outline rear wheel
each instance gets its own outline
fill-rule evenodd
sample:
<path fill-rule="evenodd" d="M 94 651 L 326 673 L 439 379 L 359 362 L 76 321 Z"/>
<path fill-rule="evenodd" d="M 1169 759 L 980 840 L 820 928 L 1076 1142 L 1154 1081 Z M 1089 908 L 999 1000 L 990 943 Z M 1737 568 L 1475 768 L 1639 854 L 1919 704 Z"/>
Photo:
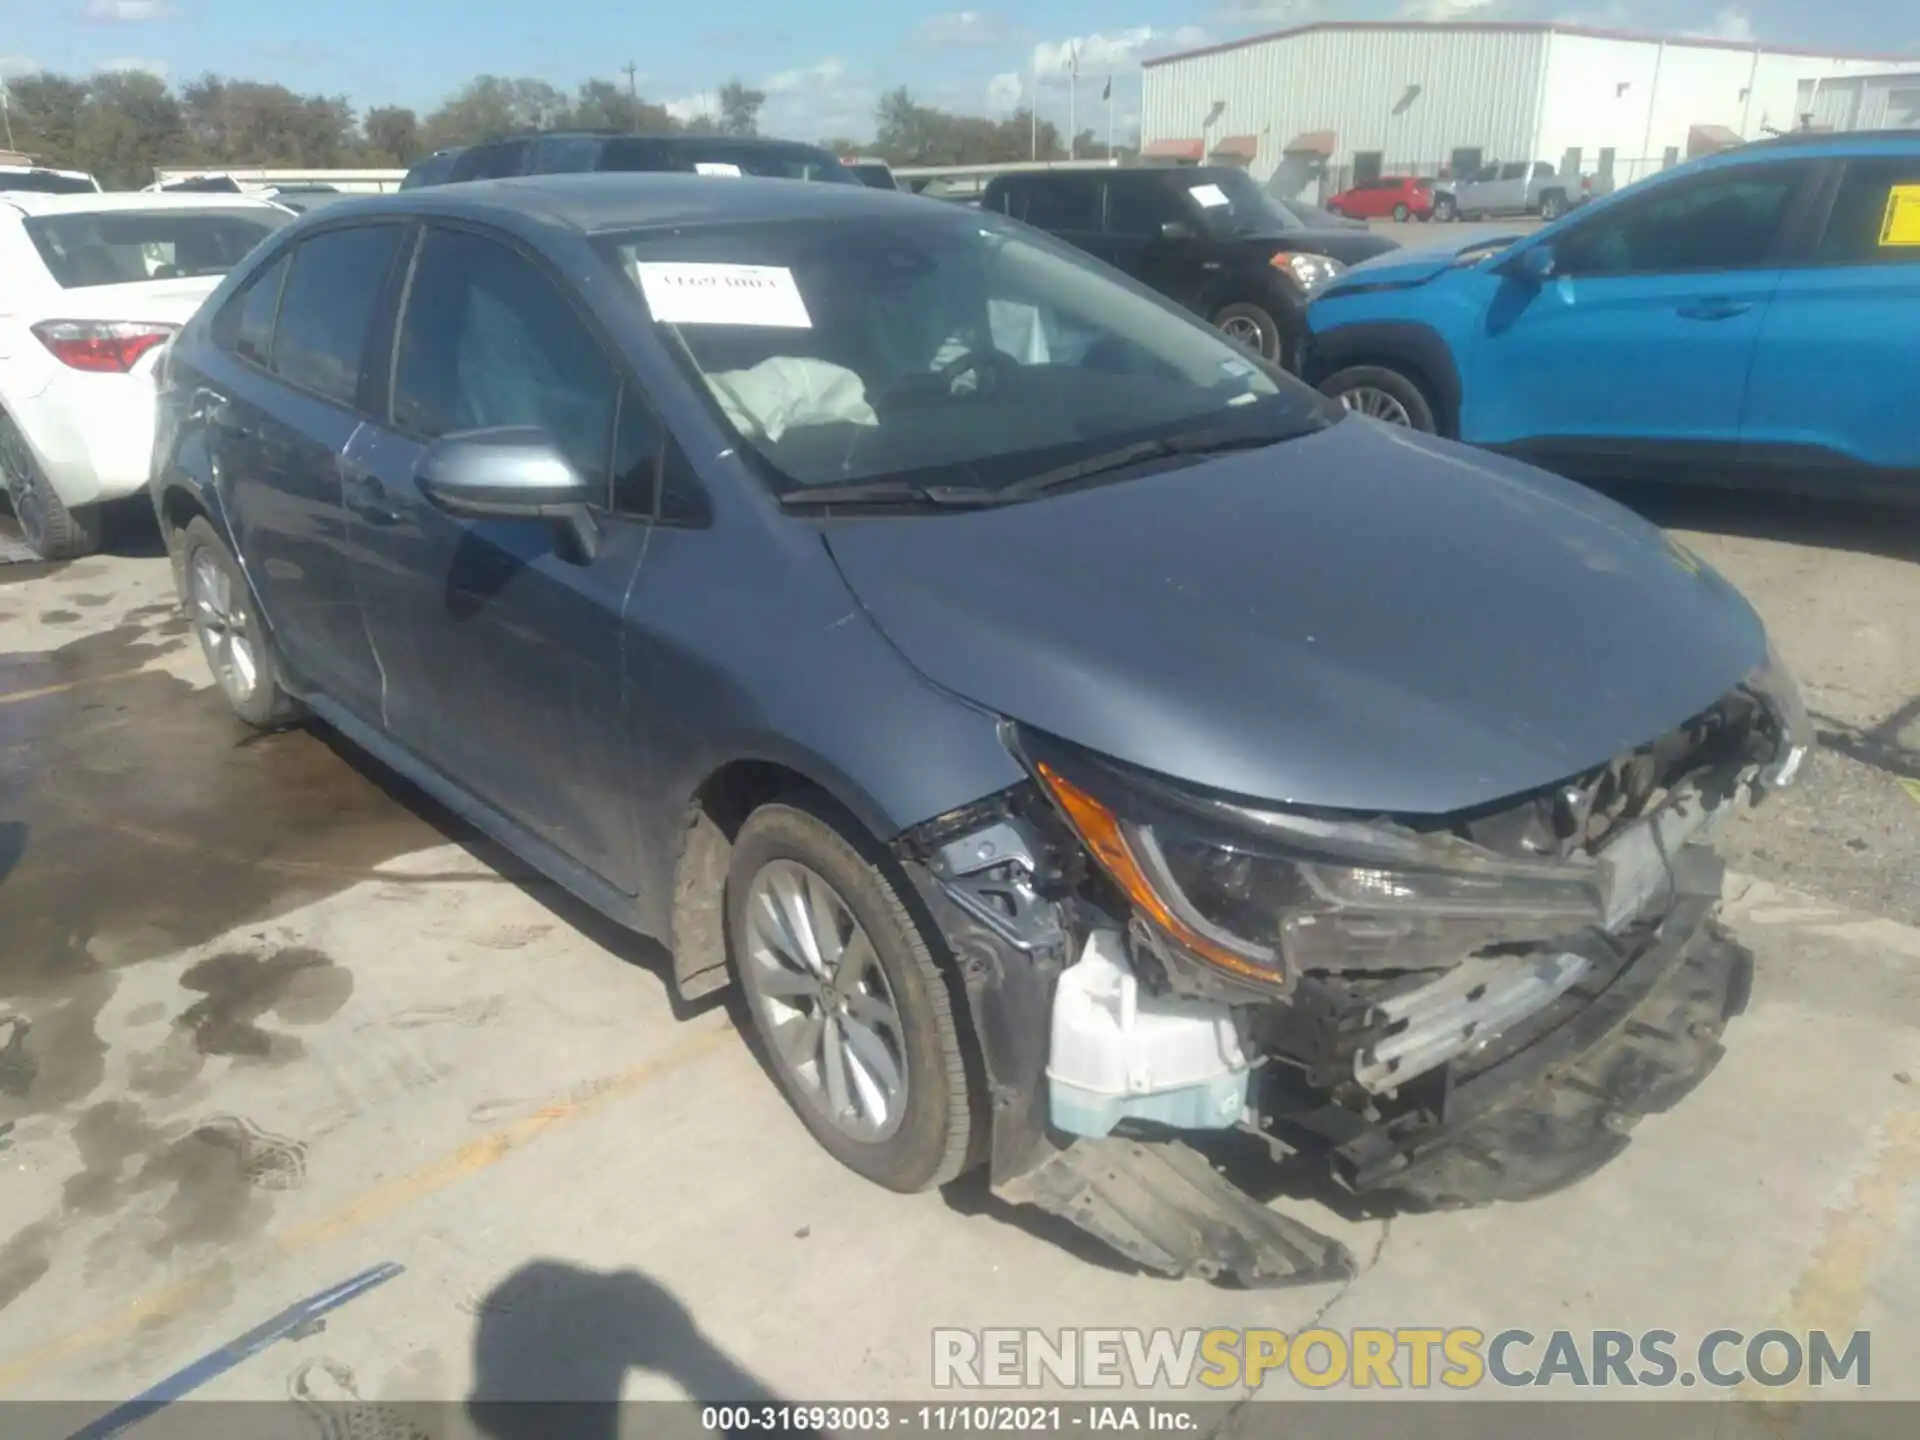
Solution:
<path fill-rule="evenodd" d="M 1561 217 L 1566 211 L 1565 197 L 1558 193 L 1550 193 L 1542 197 L 1540 208 L 1540 217 L 1543 222 L 1551 222 Z"/>
<path fill-rule="evenodd" d="M 1349 410 L 1383 422 L 1434 434 L 1437 428 L 1431 404 L 1418 384 L 1406 375 L 1386 367 L 1369 365 L 1346 368 L 1328 377 L 1319 387 L 1324 394 L 1337 399 Z"/>
<path fill-rule="evenodd" d="M 1396 222 L 1405 223 L 1411 218 L 1410 208 L 1404 203 L 1397 203 L 1392 210 L 1393 217 Z"/>
<path fill-rule="evenodd" d="M 903 901 L 907 883 L 877 845 L 856 842 L 859 828 L 824 801 L 803 797 L 764 806 L 748 818 L 735 839 L 725 894 L 731 954 L 770 1066 L 792 1107 L 820 1144 L 850 1169 L 891 1190 L 914 1193 L 945 1183 L 964 1170 L 972 1154 L 973 1107 L 955 1014 L 932 945 Z"/>
<path fill-rule="evenodd" d="M 1273 315 L 1263 307 L 1248 303 L 1235 303 L 1224 307 L 1214 318 L 1213 323 L 1226 335 L 1260 354 L 1269 361 L 1280 362 L 1282 358 L 1283 341 L 1279 325 Z"/>
<path fill-rule="evenodd" d="M 48 480 L 21 431 L 10 415 L 0 412 L 0 477 L 25 543 L 44 560 L 68 560 L 97 551 L 100 542 L 101 508 L 97 506 L 67 507 Z"/>
<path fill-rule="evenodd" d="M 245 575 L 214 527 L 203 517 L 196 516 L 181 533 L 181 595 L 210 668 L 231 709 L 243 722 L 260 729 L 278 729 L 294 722 L 303 713 L 299 704 L 283 687 L 281 665 L 270 635 L 258 619 Z"/>

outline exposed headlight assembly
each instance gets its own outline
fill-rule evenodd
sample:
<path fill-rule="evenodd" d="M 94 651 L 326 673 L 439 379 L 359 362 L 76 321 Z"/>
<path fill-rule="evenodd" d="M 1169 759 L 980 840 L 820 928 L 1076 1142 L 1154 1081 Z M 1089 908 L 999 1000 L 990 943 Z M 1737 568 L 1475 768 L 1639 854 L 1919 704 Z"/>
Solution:
<path fill-rule="evenodd" d="M 1269 262 L 1272 267 L 1288 272 L 1299 283 L 1303 290 L 1310 291 L 1344 273 L 1348 267 L 1338 260 L 1315 254 L 1282 251 L 1273 255 Z"/>
<path fill-rule="evenodd" d="M 1784 788 L 1792 784 L 1814 739 L 1813 727 L 1800 686 L 1769 640 L 1765 659 L 1746 679 L 1745 684 L 1768 708 L 1780 733 L 1781 743 L 1775 756 L 1759 777 L 1759 788 L 1769 791 Z"/>
<path fill-rule="evenodd" d="M 1302 972 L 1387 972 L 1444 968 L 1496 944 L 1537 942 L 1603 923 L 1607 882 L 1601 866 L 1588 859 L 1506 859 L 1447 833 L 1422 833 L 1390 823 L 1258 809 L 1188 792 L 1163 780 L 1022 732 L 1017 743 L 1034 775 L 1095 858 L 1153 927 L 1197 960 L 1261 989 L 1286 989 Z"/>

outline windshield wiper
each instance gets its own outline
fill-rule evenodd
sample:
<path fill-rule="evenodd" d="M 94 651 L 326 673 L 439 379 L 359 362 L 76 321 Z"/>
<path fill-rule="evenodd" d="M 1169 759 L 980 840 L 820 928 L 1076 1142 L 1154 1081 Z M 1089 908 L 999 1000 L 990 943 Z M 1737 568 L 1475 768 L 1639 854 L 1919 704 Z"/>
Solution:
<path fill-rule="evenodd" d="M 998 503 L 1002 492 L 977 487 L 946 485 L 920 485 L 893 480 L 805 486 L 784 492 L 779 497 L 781 505 L 791 508 L 836 505 L 857 505 L 930 504 L 941 507 L 962 508 Z"/>
<path fill-rule="evenodd" d="M 1036 473 L 995 492 L 1001 501 L 1013 501 L 1092 477 L 1156 459 L 1223 453 L 1234 450 L 1263 448 L 1293 437 L 1288 434 L 1211 430 L 1142 441 Z"/>

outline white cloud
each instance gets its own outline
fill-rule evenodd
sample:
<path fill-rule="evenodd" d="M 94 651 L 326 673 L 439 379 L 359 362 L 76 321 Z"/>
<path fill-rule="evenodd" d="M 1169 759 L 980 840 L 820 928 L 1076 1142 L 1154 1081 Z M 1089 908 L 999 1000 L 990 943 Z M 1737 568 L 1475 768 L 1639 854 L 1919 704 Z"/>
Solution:
<path fill-rule="evenodd" d="M 174 13 L 172 7 L 161 0 L 89 0 L 82 15 L 86 20 L 96 23 L 138 24 L 171 18 Z"/>
<path fill-rule="evenodd" d="M 660 102 L 672 118 L 684 124 L 700 117 L 713 115 L 717 110 L 717 92 L 705 92 Z"/>
<path fill-rule="evenodd" d="M 1067 40 L 1042 42 L 1034 46 L 1030 59 L 1031 72 L 1043 78 L 1067 77 L 1077 52 L 1079 73 L 1085 77 L 1135 68 L 1145 58 L 1208 44 L 1210 35 L 1198 26 L 1183 26 L 1171 31 L 1139 26 L 1109 35 L 1098 33 Z"/>
<path fill-rule="evenodd" d="M 1025 77 L 1018 72 L 1002 72 L 992 76 L 986 85 L 985 106 L 992 112 L 1004 112 L 1018 108 L 1024 97 L 1026 89 Z"/>
<path fill-rule="evenodd" d="M 44 67 L 38 62 L 26 56 L 14 55 L 0 55 L 0 81 L 41 71 Z"/>
<path fill-rule="evenodd" d="M 965 10 L 936 14 L 923 21 L 913 33 L 913 42 L 926 48 L 939 49 L 996 45 L 1008 39 L 1013 31 L 1005 18 L 996 12 L 975 10 Z"/>
<path fill-rule="evenodd" d="M 1497 0 L 1408 0 L 1400 12 L 1402 18 L 1421 21 L 1442 22 L 1459 20 L 1471 17 L 1489 8 Z"/>
<path fill-rule="evenodd" d="M 836 57 L 829 57 L 813 65 L 779 72 L 766 78 L 760 85 L 770 96 L 833 86 L 839 83 L 846 74 L 846 65 Z"/>
<path fill-rule="evenodd" d="M 1304 24 L 1318 14 L 1320 8 L 1318 0 L 1220 0 L 1212 12 L 1224 24 L 1231 26 Z"/>
<path fill-rule="evenodd" d="M 1751 22 L 1747 14 L 1735 7 L 1729 6 L 1717 12 L 1709 26 L 1700 29 L 1683 32 L 1692 36 L 1741 42 L 1750 42 L 1755 38 Z"/>
<path fill-rule="evenodd" d="M 121 57 L 103 61 L 98 68 L 106 72 L 145 73 L 164 80 L 168 73 L 168 62 L 162 59 L 135 57 Z"/>

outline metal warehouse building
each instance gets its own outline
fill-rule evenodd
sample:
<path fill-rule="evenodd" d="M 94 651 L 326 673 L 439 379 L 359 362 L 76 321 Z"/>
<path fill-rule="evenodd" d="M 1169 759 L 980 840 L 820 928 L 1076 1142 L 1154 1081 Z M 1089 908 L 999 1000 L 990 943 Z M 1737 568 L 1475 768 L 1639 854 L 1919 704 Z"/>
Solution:
<path fill-rule="evenodd" d="M 1149 61 L 1143 73 L 1142 146 L 1151 159 L 1242 163 L 1280 194 L 1314 200 L 1376 174 L 1463 175 L 1487 163 L 1538 160 L 1618 186 L 1703 151 L 1823 121 L 1823 87 L 1857 77 L 1920 72 L 1920 59 L 1820 54 L 1741 42 L 1637 35 L 1560 24 L 1339 22 L 1312 25 Z"/>

